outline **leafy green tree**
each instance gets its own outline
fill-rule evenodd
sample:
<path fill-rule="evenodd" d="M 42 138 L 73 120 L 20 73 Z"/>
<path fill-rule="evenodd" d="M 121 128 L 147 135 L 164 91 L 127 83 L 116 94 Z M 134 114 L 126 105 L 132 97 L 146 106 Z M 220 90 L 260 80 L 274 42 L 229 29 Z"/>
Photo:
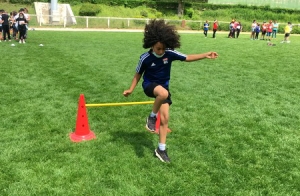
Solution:
<path fill-rule="evenodd" d="M 195 3 L 206 3 L 209 1 L 207 0 L 156 0 L 157 2 L 160 1 L 174 3 L 178 3 L 178 5 L 177 12 L 179 17 L 183 16 L 184 14 L 184 7 L 185 3 L 190 3 L 188 4 Z"/>

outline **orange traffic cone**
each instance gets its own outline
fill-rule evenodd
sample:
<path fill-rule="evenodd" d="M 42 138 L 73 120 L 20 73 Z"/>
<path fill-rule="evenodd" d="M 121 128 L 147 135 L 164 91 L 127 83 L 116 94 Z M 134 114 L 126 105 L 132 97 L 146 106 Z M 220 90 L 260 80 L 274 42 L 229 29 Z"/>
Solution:
<path fill-rule="evenodd" d="M 88 118 L 86 110 L 84 95 L 82 94 L 81 93 L 79 100 L 77 117 L 76 126 L 75 132 L 71 133 L 70 134 L 70 139 L 74 142 L 79 142 L 87 140 L 95 139 L 96 137 L 94 133 L 89 129 Z"/>
<path fill-rule="evenodd" d="M 157 113 L 157 118 L 156 122 L 155 131 L 156 134 L 159 134 L 160 124 L 161 119 L 160 118 L 160 112 Z M 168 128 L 167 133 L 168 131 L 168 133 L 172 131 Z"/>

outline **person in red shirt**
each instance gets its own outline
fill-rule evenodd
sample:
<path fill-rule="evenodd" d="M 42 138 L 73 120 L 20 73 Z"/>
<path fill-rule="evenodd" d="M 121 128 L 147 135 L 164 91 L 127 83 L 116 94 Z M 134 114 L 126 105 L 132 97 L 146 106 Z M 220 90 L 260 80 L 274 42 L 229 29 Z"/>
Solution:
<path fill-rule="evenodd" d="M 260 40 L 264 40 L 266 32 L 267 32 L 267 26 L 266 22 L 262 22 L 264 23 L 261 25 L 261 36 Z"/>
<path fill-rule="evenodd" d="M 215 35 L 219 25 L 217 20 L 214 20 L 213 27 L 213 38 L 216 39 L 216 36 Z"/>
<path fill-rule="evenodd" d="M 269 22 L 270 23 L 266 25 L 267 27 L 266 40 L 271 41 L 271 36 L 273 29 L 273 23 L 271 19 Z"/>

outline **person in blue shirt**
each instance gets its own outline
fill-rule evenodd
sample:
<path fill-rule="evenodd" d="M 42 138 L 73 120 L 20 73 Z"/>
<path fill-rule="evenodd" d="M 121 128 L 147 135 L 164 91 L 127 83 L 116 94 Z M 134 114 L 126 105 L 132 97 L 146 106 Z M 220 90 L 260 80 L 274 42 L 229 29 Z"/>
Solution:
<path fill-rule="evenodd" d="M 275 38 L 276 40 L 276 36 L 278 31 L 279 25 L 276 20 L 275 20 L 273 24 L 272 34 L 272 38 Z"/>
<path fill-rule="evenodd" d="M 155 128 L 157 117 L 157 113 L 160 112 L 160 118 L 159 141 L 158 147 L 154 152 L 156 156 L 163 162 L 170 162 L 166 149 L 166 142 L 169 117 L 169 108 L 172 103 L 171 96 L 169 89 L 169 83 L 170 79 L 172 62 L 178 60 L 188 62 L 196 61 L 207 58 L 210 59 L 214 59 L 218 57 L 217 52 L 210 52 L 199 54 L 193 54 L 189 55 L 183 54 L 175 50 L 175 48 L 180 48 L 181 45 L 180 40 L 180 36 L 174 26 L 168 24 L 163 20 L 152 20 L 146 25 L 144 31 L 143 48 L 150 50 L 141 55 L 136 68 L 136 72 L 133 78 L 130 88 L 124 91 L 123 95 L 127 97 L 131 94 L 142 77 L 143 77 L 142 87 L 146 95 L 155 99 L 152 109 L 152 111 L 146 120 L 146 129 L 152 133 L 155 133 Z"/>
<path fill-rule="evenodd" d="M 207 20 L 204 24 L 203 28 L 205 28 L 203 30 L 205 31 L 203 32 L 205 36 L 206 39 L 207 37 L 207 33 L 209 29 L 209 24 Z"/>
<path fill-rule="evenodd" d="M 260 25 L 258 22 L 255 28 L 255 40 L 259 40 L 258 39 L 260 31 Z"/>

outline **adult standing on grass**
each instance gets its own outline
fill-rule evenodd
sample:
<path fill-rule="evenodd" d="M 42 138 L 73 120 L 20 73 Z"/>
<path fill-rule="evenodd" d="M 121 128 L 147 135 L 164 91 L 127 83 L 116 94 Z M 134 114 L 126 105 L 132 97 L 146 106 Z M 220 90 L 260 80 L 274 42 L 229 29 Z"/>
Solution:
<path fill-rule="evenodd" d="M 145 94 L 149 97 L 155 98 L 152 111 L 146 120 L 146 129 L 152 133 L 155 133 L 155 129 L 157 113 L 160 112 L 161 122 L 160 120 L 159 141 L 158 147 L 154 152 L 156 156 L 163 162 L 170 162 L 166 149 L 166 142 L 169 118 L 169 108 L 172 103 L 171 96 L 169 89 L 169 84 L 172 61 L 178 60 L 188 62 L 196 61 L 207 58 L 214 59 L 218 57 L 217 52 L 210 52 L 199 54 L 185 55 L 175 50 L 175 48 L 179 48 L 181 44 L 180 41 L 180 36 L 173 25 L 166 24 L 164 20 L 151 20 L 145 27 L 144 31 L 143 48 L 147 49 L 150 48 L 150 50 L 142 54 L 136 68 L 136 72 L 133 78 L 130 88 L 124 91 L 123 95 L 127 97 L 132 93 L 143 75 L 143 81 L 142 86 Z"/>

